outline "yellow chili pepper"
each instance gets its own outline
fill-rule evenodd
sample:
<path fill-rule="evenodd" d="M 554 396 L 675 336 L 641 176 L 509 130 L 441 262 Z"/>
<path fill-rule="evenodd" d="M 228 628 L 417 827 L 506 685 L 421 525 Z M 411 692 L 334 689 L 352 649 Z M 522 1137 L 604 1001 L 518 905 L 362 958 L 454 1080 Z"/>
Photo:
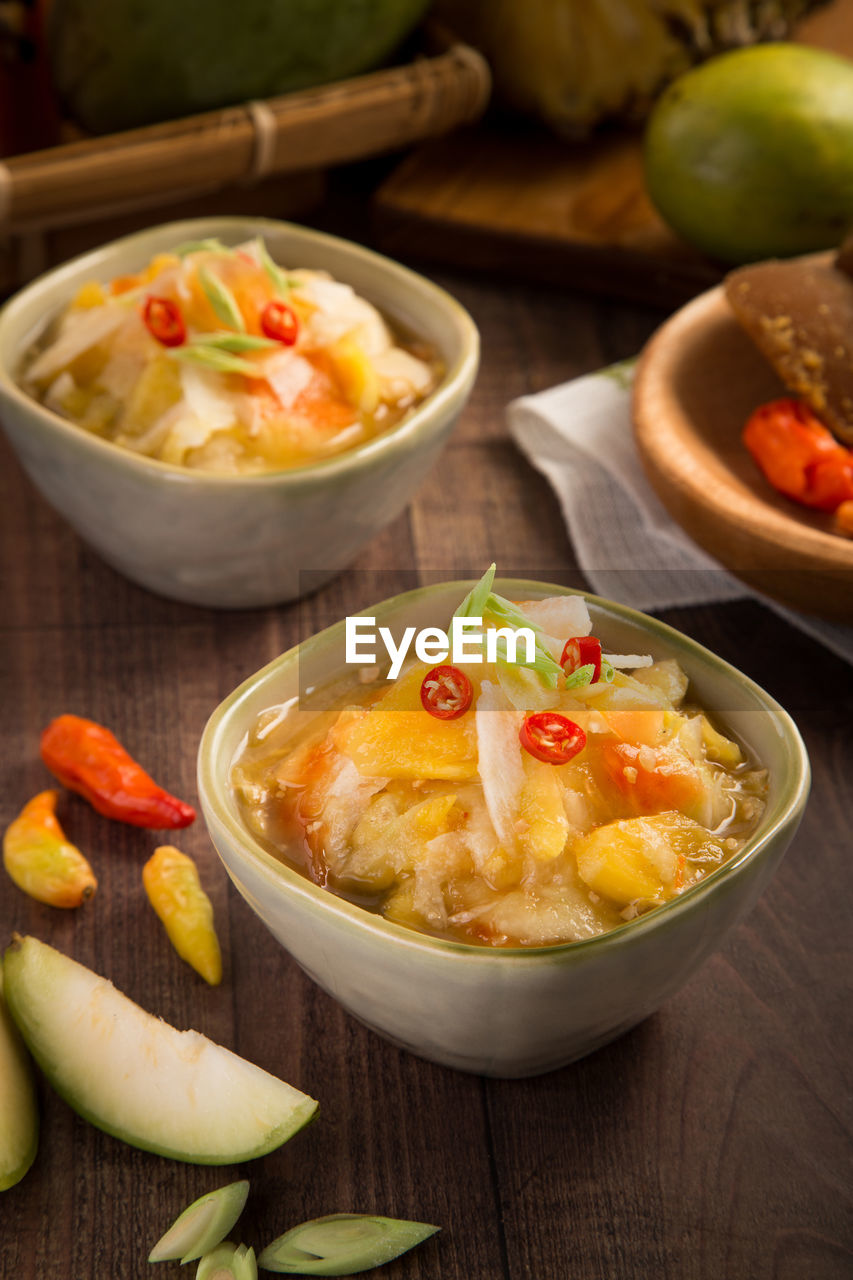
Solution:
<path fill-rule="evenodd" d="M 157 848 L 143 868 L 143 882 L 150 902 L 165 928 L 171 942 L 180 957 L 188 963 L 211 985 L 218 985 L 222 977 L 221 953 L 214 925 L 212 905 L 201 884 L 194 860 L 172 846 L 162 846 Z"/>
<path fill-rule="evenodd" d="M 32 798 L 5 832 L 3 843 L 3 857 L 6 870 L 17 886 L 36 900 L 56 907 L 71 908 L 78 906 L 93 895 L 97 887 L 97 879 L 83 854 L 68 841 L 55 815 L 58 791 L 46 790 Z"/>

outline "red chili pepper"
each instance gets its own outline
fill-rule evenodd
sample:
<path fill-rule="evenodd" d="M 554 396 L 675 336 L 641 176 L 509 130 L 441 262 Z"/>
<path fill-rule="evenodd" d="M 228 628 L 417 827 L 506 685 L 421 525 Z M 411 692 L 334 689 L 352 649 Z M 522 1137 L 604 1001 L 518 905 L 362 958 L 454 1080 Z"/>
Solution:
<path fill-rule="evenodd" d="M 743 433 L 744 443 L 769 482 L 783 494 L 807 506 L 833 512 L 843 501 L 853 498 L 853 452 L 840 444 L 803 401 L 783 398 L 761 406 L 750 416 Z"/>
<path fill-rule="evenodd" d="M 422 705 L 427 712 L 438 719 L 447 720 L 458 718 L 468 710 L 473 700 L 473 688 L 467 675 L 457 667 L 449 665 L 442 665 L 429 670 L 422 683 L 420 694 Z"/>
<path fill-rule="evenodd" d="M 83 796 L 100 814 L 137 826 L 156 829 L 185 827 L 194 821 L 196 814 L 192 807 L 160 788 L 122 746 L 108 729 L 92 721 L 72 715 L 62 715 L 50 723 L 41 736 L 41 757 L 47 767 L 63 785 Z"/>
<path fill-rule="evenodd" d="M 601 643 L 596 637 L 588 636 L 570 638 L 566 643 L 559 662 L 567 676 L 583 666 L 592 665 L 594 669 L 591 679 L 591 683 L 595 683 L 600 679 L 602 654 Z"/>
<path fill-rule="evenodd" d="M 290 347 L 296 343 L 299 331 L 299 322 L 295 313 L 292 308 L 282 301 L 275 300 L 270 302 L 264 307 L 260 318 L 261 328 L 264 336 Z"/>
<path fill-rule="evenodd" d="M 553 711 L 543 711 L 526 716 L 519 733 L 521 745 L 526 751 L 537 759 L 547 763 L 560 764 L 566 763 L 579 753 L 586 746 L 586 734 L 580 726 L 561 714 Z"/>
<path fill-rule="evenodd" d="M 186 340 L 186 327 L 180 310 L 176 303 L 166 298 L 150 296 L 146 301 L 143 311 L 143 320 L 150 333 L 158 342 L 167 347 L 181 346 Z"/>

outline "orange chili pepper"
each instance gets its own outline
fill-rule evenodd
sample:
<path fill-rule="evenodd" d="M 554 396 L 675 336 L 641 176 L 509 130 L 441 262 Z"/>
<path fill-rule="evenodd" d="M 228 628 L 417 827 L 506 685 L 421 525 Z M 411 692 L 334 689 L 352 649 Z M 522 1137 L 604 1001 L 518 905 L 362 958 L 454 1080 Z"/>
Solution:
<path fill-rule="evenodd" d="M 3 841 L 3 859 L 6 870 L 16 885 L 36 900 L 56 907 L 69 908 L 77 907 L 93 895 L 97 887 L 97 879 L 83 854 L 68 841 L 55 815 L 58 791 L 45 789 L 26 804 L 18 817 L 7 828 Z"/>
<path fill-rule="evenodd" d="M 64 715 L 54 719 L 41 736 L 41 757 L 46 766 L 62 784 L 86 798 L 100 814 L 134 825 L 147 828 L 182 828 L 193 822 L 196 815 L 192 807 L 159 787 L 122 746 L 108 729 L 90 720 L 72 715 Z"/>
<path fill-rule="evenodd" d="M 201 884 L 194 860 L 173 846 L 160 846 L 143 867 L 143 883 L 151 904 L 164 926 L 171 942 L 180 957 L 188 963 L 211 985 L 219 985 L 222 977 L 221 953 L 214 925 L 212 905 Z"/>
<path fill-rule="evenodd" d="M 803 401 L 783 398 L 761 406 L 750 416 L 743 433 L 744 443 L 769 482 L 783 494 L 805 505 L 833 512 L 843 501 L 853 499 L 853 452 L 840 444 Z"/>

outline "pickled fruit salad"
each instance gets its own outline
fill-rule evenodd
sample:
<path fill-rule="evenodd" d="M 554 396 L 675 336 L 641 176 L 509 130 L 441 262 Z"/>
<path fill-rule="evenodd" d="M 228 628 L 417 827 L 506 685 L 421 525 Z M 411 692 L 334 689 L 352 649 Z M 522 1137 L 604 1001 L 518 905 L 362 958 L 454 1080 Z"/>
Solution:
<path fill-rule="evenodd" d="M 440 370 L 426 346 L 400 346 L 380 313 L 348 285 L 316 270 L 284 270 L 273 261 L 261 238 L 231 249 L 215 240 L 190 243 L 154 258 L 141 272 L 102 284 L 87 282 L 24 363 L 22 386 L 47 407 L 85 429 L 132 451 L 178 466 L 222 473 L 253 473 L 304 465 L 350 449 L 395 424 L 436 386 Z"/>
<path fill-rule="evenodd" d="M 498 661 L 434 666 L 415 661 L 395 680 L 354 681 L 332 710 L 315 713 L 292 705 L 267 709 L 256 721 L 233 771 L 233 784 L 248 826 L 269 850 L 317 883 L 399 924 L 458 941 L 496 946 L 541 946 L 591 938 L 680 895 L 737 853 L 758 826 L 768 779 L 701 709 L 687 702 L 688 679 L 675 660 L 603 652 L 583 599 L 571 595 L 513 604 L 491 591 L 492 569 L 456 611 L 461 616 L 483 618 L 483 627 L 532 626 L 537 639 L 533 663 Z"/>

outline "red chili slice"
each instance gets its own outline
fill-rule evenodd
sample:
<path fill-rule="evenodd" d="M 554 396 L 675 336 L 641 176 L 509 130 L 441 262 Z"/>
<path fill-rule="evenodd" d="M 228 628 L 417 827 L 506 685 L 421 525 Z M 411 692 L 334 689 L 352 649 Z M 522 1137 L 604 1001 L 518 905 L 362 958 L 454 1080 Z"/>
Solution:
<path fill-rule="evenodd" d="M 438 719 L 447 720 L 458 718 L 468 710 L 473 700 L 473 688 L 467 675 L 457 667 L 449 665 L 442 665 L 431 669 L 424 678 L 420 692 L 422 705 L 427 712 Z"/>
<path fill-rule="evenodd" d="M 522 747 L 537 759 L 547 763 L 564 764 L 580 752 L 586 746 L 586 734 L 580 726 L 557 712 L 544 711 L 527 715 L 518 734 Z"/>
<path fill-rule="evenodd" d="M 595 683 L 600 679 L 602 654 L 601 643 L 595 636 L 571 637 L 565 644 L 560 661 L 566 676 L 586 665 L 592 665 L 594 669 L 591 682 Z"/>
<path fill-rule="evenodd" d="M 166 298 L 151 296 L 146 301 L 143 312 L 143 320 L 150 333 L 158 342 L 167 347 L 181 346 L 186 340 L 186 327 L 180 310 L 176 303 Z"/>
<path fill-rule="evenodd" d="M 296 343 L 299 331 L 299 322 L 293 309 L 284 302 L 274 300 L 267 304 L 261 314 L 260 320 L 262 331 L 265 336 L 286 346 L 291 346 Z"/>

